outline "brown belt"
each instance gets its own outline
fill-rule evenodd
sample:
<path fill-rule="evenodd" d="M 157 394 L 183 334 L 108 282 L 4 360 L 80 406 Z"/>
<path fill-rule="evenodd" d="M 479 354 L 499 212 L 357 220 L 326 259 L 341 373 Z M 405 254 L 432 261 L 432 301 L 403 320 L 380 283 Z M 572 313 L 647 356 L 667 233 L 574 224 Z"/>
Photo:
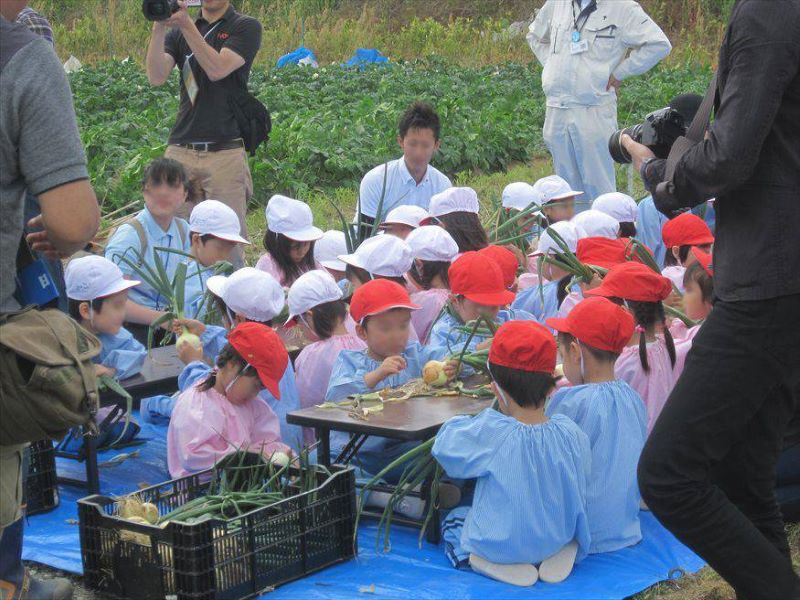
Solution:
<path fill-rule="evenodd" d="M 196 151 L 215 152 L 232 149 L 240 148 L 244 148 L 243 140 L 240 138 L 235 140 L 220 142 L 183 143 L 176 144 L 174 145 Z"/>

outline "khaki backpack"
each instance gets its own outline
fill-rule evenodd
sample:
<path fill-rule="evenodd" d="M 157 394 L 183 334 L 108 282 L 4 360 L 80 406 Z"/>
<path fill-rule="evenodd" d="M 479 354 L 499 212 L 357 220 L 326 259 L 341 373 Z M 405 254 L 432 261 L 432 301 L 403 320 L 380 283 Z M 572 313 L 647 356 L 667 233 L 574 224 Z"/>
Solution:
<path fill-rule="evenodd" d="M 99 397 L 92 359 L 100 353 L 101 342 L 67 315 L 55 309 L 37 310 L 32 306 L 16 312 L 0 314 L 0 445 L 10 445 L 46 439 L 62 439 L 73 426 L 88 424 L 91 429 L 98 409 Z"/>

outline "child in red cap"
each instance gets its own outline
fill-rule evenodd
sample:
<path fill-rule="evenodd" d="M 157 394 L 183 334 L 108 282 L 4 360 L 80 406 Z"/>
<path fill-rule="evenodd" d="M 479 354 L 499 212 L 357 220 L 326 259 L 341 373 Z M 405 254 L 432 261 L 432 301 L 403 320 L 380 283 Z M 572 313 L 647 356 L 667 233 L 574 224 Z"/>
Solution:
<path fill-rule="evenodd" d="M 625 382 L 616 378 L 615 363 L 627 345 L 634 331 L 634 319 L 627 310 L 603 297 L 590 297 L 579 303 L 566 318 L 548 319 L 547 324 L 558 332 L 558 342 L 564 373 L 573 386 L 559 389 L 549 401 L 546 411 L 547 416 L 565 415 L 574 421 L 589 437 L 592 450 L 592 470 L 587 487 L 587 510 L 591 535 L 590 553 L 609 552 L 638 543 L 642 538 L 639 517 L 640 496 L 636 476 L 637 465 L 646 437 L 647 418 L 641 397 Z"/>
<path fill-rule="evenodd" d="M 693 247 L 690 253 L 694 255 L 695 261 L 686 270 L 684 277 L 684 311 L 687 316 L 699 324 L 689 328 L 679 319 L 675 319 L 670 327 L 670 332 L 675 341 L 676 355 L 676 372 L 680 375 L 684 367 L 686 356 L 691 348 L 695 336 L 701 328 L 702 323 L 709 315 L 713 307 L 713 278 L 712 255 Z"/>
<path fill-rule="evenodd" d="M 518 273 L 520 269 L 520 258 L 525 259 L 525 256 L 518 257 L 509 247 L 494 245 L 490 245 L 478 252 L 493 260 L 500 267 L 506 288 L 516 294 L 518 282 Z"/>
<path fill-rule="evenodd" d="M 465 252 L 448 269 L 451 296 L 442 313 L 432 327 L 429 335 L 428 346 L 447 349 L 451 353 L 460 352 L 470 335 L 457 328 L 484 315 L 498 324 L 513 320 L 534 320 L 533 315 L 522 310 L 505 309 L 514 300 L 515 294 L 506 288 L 502 271 L 496 262 L 482 252 Z M 475 335 L 469 343 L 468 351 L 480 350 L 489 346 L 485 336 Z"/>
<path fill-rule="evenodd" d="M 666 222 L 662 228 L 662 236 L 666 249 L 664 267 L 662 274 L 673 282 L 682 294 L 683 290 L 683 276 L 687 267 L 697 260 L 690 251 L 694 246 L 705 252 L 710 252 L 714 237 L 710 229 L 704 220 L 690 212 L 686 212 Z"/>
<path fill-rule="evenodd" d="M 266 403 L 257 396 L 264 389 L 280 399 L 279 383 L 288 365 L 288 355 L 278 335 L 270 327 L 252 322 L 239 324 L 229 335 L 228 343 L 216 358 L 216 368 L 205 378 L 182 393 L 172 413 L 167 436 L 167 457 L 170 474 L 175 478 L 208 469 L 224 456 L 239 449 L 248 449 L 268 457 L 278 452 L 288 454 L 292 451 L 281 440 L 279 420 Z"/>
<path fill-rule="evenodd" d="M 618 378 L 628 383 L 642 398 L 646 406 L 648 418 L 648 433 L 652 428 L 677 380 L 678 374 L 675 369 L 676 357 L 674 342 L 665 322 L 663 302 L 672 292 L 672 282 L 639 262 L 627 262 L 611 267 L 599 287 L 585 292 L 586 296 L 603 296 L 626 306 L 633 315 L 635 322 L 635 331 L 616 363 L 615 371 Z"/>
<path fill-rule="evenodd" d="M 558 414 L 550 418 L 545 415 L 545 402 L 555 383 L 553 376 L 556 360 L 556 345 L 552 334 L 539 323 L 519 321 L 504 324 L 497 330 L 489 355 L 489 365 L 499 409 L 486 409 L 475 417 L 460 416 L 449 419 L 437 434 L 432 453 L 450 477 L 462 479 L 477 478 L 472 506 L 457 507 L 442 522 L 446 554 L 455 567 L 470 565 L 473 570 L 492 578 L 518 586 L 531 586 L 539 579 L 551 583 L 563 581 L 571 572 L 574 562 L 583 558 L 589 550 L 589 524 L 586 511 L 586 484 L 591 468 L 589 439 L 572 420 Z"/>

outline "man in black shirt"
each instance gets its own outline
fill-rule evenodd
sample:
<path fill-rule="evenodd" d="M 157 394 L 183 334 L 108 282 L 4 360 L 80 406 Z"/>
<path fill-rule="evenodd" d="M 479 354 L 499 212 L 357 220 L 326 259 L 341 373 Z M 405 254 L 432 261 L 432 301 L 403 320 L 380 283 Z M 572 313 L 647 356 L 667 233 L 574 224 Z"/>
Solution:
<path fill-rule="evenodd" d="M 252 194 L 252 180 L 240 131 L 229 103 L 229 95 L 239 90 L 246 90 L 252 64 L 260 47 L 262 28 L 257 20 L 238 13 L 228 0 L 203 0 L 200 18 L 193 21 L 187 12 L 186 3 L 179 0 L 180 9 L 168 20 L 154 23 L 146 61 L 148 79 L 152 85 L 160 86 L 166 82 L 173 68 L 178 67 L 180 74 L 180 106 L 165 155 L 184 164 L 195 177 L 199 177 L 209 197 L 222 201 L 235 210 L 240 219 L 242 235 L 246 237 L 245 218 L 247 203 Z M 181 215 L 186 217 L 193 207 L 187 205 Z M 236 262 L 242 262 L 240 253 Z"/>
<path fill-rule="evenodd" d="M 677 164 L 672 182 L 664 185 L 665 161 L 655 159 L 649 149 L 624 136 L 623 142 L 653 196 L 656 207 L 668 216 L 716 196 L 717 228 L 713 254 L 715 305 L 695 339 L 683 372 L 649 438 L 639 463 L 639 483 L 644 499 L 662 523 L 699 554 L 733 586 L 739 599 L 800 599 L 800 580 L 793 570 L 783 522 L 775 494 L 776 464 L 789 423 L 800 408 L 800 235 L 800 0 L 738 0 L 734 7 L 719 58 L 717 111 L 705 140 L 688 151 Z"/>

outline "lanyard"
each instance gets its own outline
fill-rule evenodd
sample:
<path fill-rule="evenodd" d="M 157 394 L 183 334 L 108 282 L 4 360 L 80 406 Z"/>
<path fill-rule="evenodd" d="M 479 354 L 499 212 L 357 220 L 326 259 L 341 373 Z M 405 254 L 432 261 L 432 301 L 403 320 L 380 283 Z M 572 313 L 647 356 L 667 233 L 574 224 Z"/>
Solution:
<path fill-rule="evenodd" d="M 596 11 L 596 0 L 590 0 L 586 7 L 581 10 L 577 16 L 575 13 L 575 4 L 580 2 L 580 0 L 573 0 L 571 5 L 572 11 L 574 29 L 572 37 L 574 42 L 580 41 L 581 36 L 581 32 L 592 12 Z"/>
<path fill-rule="evenodd" d="M 209 29 L 203 37 L 203 40 L 206 41 L 208 36 L 222 23 L 222 20 L 221 20 L 214 24 L 214 26 Z M 188 55 L 187 56 L 185 60 L 187 62 L 192 58 L 194 53 L 192 53 Z"/>

